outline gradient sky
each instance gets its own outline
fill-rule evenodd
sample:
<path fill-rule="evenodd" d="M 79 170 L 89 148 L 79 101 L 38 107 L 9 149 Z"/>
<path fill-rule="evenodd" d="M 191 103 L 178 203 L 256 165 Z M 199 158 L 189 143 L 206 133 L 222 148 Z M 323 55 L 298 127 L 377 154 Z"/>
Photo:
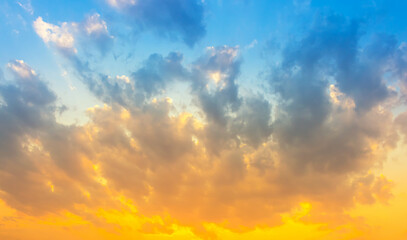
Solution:
<path fill-rule="evenodd" d="M 404 220 L 407 215 L 407 86 L 407 1 L 368 0 L 364 1 L 329 0 L 108 0 L 0 0 L 0 239 L 44 240 L 49 239 L 163 239 L 407 239 L 407 225 Z"/>

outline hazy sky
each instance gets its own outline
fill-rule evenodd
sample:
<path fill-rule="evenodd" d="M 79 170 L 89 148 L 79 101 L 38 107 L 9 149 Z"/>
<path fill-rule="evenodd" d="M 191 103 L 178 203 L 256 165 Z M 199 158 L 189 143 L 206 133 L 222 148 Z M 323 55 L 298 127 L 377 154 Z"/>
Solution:
<path fill-rule="evenodd" d="M 407 46 L 407 2 L 378 0 L 354 1 L 340 0 L 171 0 L 0 0 L 0 239 L 114 239 L 407 239 L 407 226 L 403 220 L 407 214 Z"/>

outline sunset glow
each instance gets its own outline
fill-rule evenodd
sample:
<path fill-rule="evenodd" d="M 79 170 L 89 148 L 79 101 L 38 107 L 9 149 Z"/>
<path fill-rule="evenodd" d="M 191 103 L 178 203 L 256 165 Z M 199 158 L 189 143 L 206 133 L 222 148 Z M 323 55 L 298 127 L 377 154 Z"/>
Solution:
<path fill-rule="evenodd" d="M 213 240 L 275 239 L 324 240 L 358 239 L 363 240 L 407 240 L 407 134 L 407 2 L 393 0 L 357 1 L 319 0 L 117 0 L 51 1 L 47 0 L 2 0 L 0 7 L 0 240 L 119 240 L 136 239 Z"/>

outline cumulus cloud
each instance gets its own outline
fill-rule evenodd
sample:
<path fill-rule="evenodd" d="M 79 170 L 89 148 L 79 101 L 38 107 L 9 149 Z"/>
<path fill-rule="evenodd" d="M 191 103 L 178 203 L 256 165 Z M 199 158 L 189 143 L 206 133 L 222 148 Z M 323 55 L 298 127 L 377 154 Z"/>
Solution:
<path fill-rule="evenodd" d="M 143 63 L 143 67 L 134 72 L 132 76 L 135 82 L 135 88 L 138 89 L 147 94 L 147 96 L 155 95 L 161 91 L 165 90 L 167 84 L 172 81 L 177 80 L 185 80 L 187 73 L 186 69 L 182 65 L 182 61 L 183 57 L 181 53 L 172 52 L 165 58 L 160 55 L 156 54 L 150 55 L 148 59 Z"/>
<path fill-rule="evenodd" d="M 389 71 L 389 61 L 396 49 L 396 41 L 393 36 L 379 35 L 374 35 L 368 45 L 364 47 L 363 51 L 359 50 L 359 41 L 362 35 L 360 28 L 360 22 L 335 15 L 319 16 L 315 21 L 315 24 L 307 35 L 297 43 L 292 46 L 288 46 L 284 51 L 284 59 L 283 67 L 294 72 L 296 68 L 301 72 L 307 72 L 307 74 L 319 74 L 323 76 L 333 76 L 337 84 L 341 91 L 353 98 L 357 108 L 361 110 L 370 108 L 395 93 L 387 88 L 383 77 L 385 72 Z M 314 84 L 324 84 L 324 82 L 316 79 Z M 322 71 L 330 71 L 333 67 L 333 73 L 325 72 Z M 333 60 L 333 65 L 328 60 Z"/>
<path fill-rule="evenodd" d="M 261 97 L 252 97 L 250 98 L 246 98 L 243 105 L 239 110 L 236 117 L 232 121 L 232 131 L 236 132 L 237 135 L 242 138 L 243 143 L 247 143 L 255 147 L 262 143 L 266 142 L 272 131 L 271 122 L 271 107 L 270 103 Z"/>
<path fill-rule="evenodd" d="M 201 201 L 208 201 L 213 205 L 226 203 L 232 208 L 231 212 L 216 209 L 220 215 L 212 211 L 199 217 L 221 221 L 221 215 L 248 217 L 261 221 L 261 216 L 254 216 L 254 212 L 263 212 L 276 213 L 286 211 L 301 196 L 322 203 L 315 195 L 334 205 L 350 206 L 356 202 L 366 203 L 375 199 L 388 199 L 390 195 L 381 188 L 382 183 L 372 183 L 371 177 L 362 180 L 349 178 L 349 174 L 363 173 L 381 161 L 382 152 L 394 146 L 397 136 L 392 125 L 392 112 L 382 110 L 374 105 L 386 100 L 390 95 L 379 96 L 371 105 L 365 105 L 364 100 L 353 100 L 355 105 L 347 104 L 348 98 L 337 98 L 345 94 L 353 98 L 362 97 L 331 88 L 325 70 L 331 70 L 331 66 L 319 65 L 317 57 L 313 63 L 308 57 L 318 56 L 320 49 L 324 49 L 324 40 L 317 40 L 322 46 L 316 45 L 314 50 L 302 53 L 294 43 L 293 49 L 286 49 L 285 62 L 272 75 L 272 87 L 281 98 L 275 122 L 270 126 L 270 106 L 265 100 L 251 99 L 245 100 L 242 108 L 235 82 L 239 69 L 239 63 L 235 49 L 226 47 L 209 48 L 207 53 L 197 60 L 191 72 L 193 78 L 191 82 L 192 92 L 197 94 L 198 104 L 207 116 L 207 126 L 195 129 L 191 137 L 198 136 L 198 144 L 211 148 L 211 143 L 220 147 L 216 156 L 209 154 L 213 160 L 204 165 L 208 173 L 204 179 L 209 180 L 209 186 L 201 191 L 207 194 L 200 197 Z M 274 201 L 272 211 L 267 204 L 263 209 L 254 204 L 244 207 L 248 200 L 243 196 L 253 196 L 253 191 L 245 188 L 245 184 L 249 184 L 251 178 L 258 179 L 267 175 L 269 182 L 259 186 L 258 198 L 252 201 L 262 202 L 266 197 L 277 196 L 284 196 L 284 202 Z M 216 139 L 231 139 L 234 134 L 240 135 L 254 146 L 264 145 L 256 150 L 249 148 L 240 149 L 235 145 L 216 144 Z M 180 219 L 189 219 L 185 222 L 198 221 L 174 210 L 180 205 L 184 207 L 189 206 L 185 201 L 181 204 L 172 201 L 154 203 L 162 206 Z M 382 80 L 376 85 L 381 73 L 374 70 L 374 77 L 369 84 L 385 90 Z M 363 196 L 373 189 L 381 197 Z M 178 196 L 180 190 L 170 188 L 169 194 Z M 201 164 L 199 159 L 191 159 L 189 164 Z M 175 199 L 190 199 L 187 194 Z M 183 168 L 184 176 L 188 176 L 188 168 Z M 199 143 L 200 138 L 213 140 Z M 378 58 L 376 64 L 387 64 Z M 273 128 L 272 141 L 267 140 Z M 239 189 L 239 193 L 234 193 L 231 187 Z M 227 128 L 230 123 L 234 124 L 235 128 Z M 248 169 L 247 164 L 253 165 L 253 170 Z M 360 187 L 367 184 L 368 191 Z M 249 157 L 249 162 L 243 161 L 244 157 Z M 152 189 L 157 189 L 158 185 L 151 185 Z M 210 105 L 211 100 L 218 105 Z M 205 202 L 200 202 L 200 206 L 205 206 Z M 146 67 L 155 65 L 146 63 Z M 233 113 L 238 113 L 237 117 L 233 117 Z M 366 63 L 361 63 L 363 69 Z M 152 194 L 148 199 L 154 199 Z M 299 60 L 292 56 L 299 56 Z M 355 88 L 362 88 L 356 84 Z M 175 186 L 182 186 L 181 182 Z M 245 212 L 249 208 L 251 213 Z M 172 198 L 166 195 L 167 200 Z M 334 185 L 337 189 L 332 191 Z"/>
<path fill-rule="evenodd" d="M 64 22 L 59 26 L 44 21 L 42 17 L 38 17 L 33 23 L 34 29 L 37 34 L 45 43 L 50 44 L 65 56 L 70 57 L 75 56 L 78 52 L 77 47 L 83 45 L 90 47 L 96 46 L 97 50 L 103 54 L 111 47 L 113 39 L 108 30 L 106 22 L 100 18 L 99 14 L 96 13 L 88 16 L 84 21 L 79 23 L 75 22 Z"/>
<path fill-rule="evenodd" d="M 37 213 L 43 211 L 49 211 L 60 205 L 55 200 L 46 184 L 52 179 L 52 176 L 47 176 L 42 174 L 49 166 L 46 155 L 42 151 L 44 145 L 42 141 L 42 137 L 47 134 L 47 129 L 54 129 L 55 121 L 54 112 L 56 109 L 55 103 L 56 97 L 54 93 L 43 83 L 29 66 L 21 60 L 16 60 L 9 63 L 8 67 L 15 75 L 15 84 L 0 85 L 0 93 L 4 102 L 0 109 L 1 121 L 1 125 L 0 138 L 2 143 L 0 148 L 1 154 L 0 163 L 2 167 L 0 181 L 1 188 L 3 191 L 2 198 L 9 201 L 9 204 L 19 209 L 23 209 L 28 212 L 33 213 Z M 60 196 L 62 200 L 68 193 L 66 192 Z M 54 201 L 47 202 L 51 196 Z M 70 200 L 66 199 L 61 202 L 65 203 Z M 70 164 L 70 160 L 62 164 Z M 68 190 L 72 186 L 67 186 Z M 52 172 L 46 173 L 52 175 Z"/>
<path fill-rule="evenodd" d="M 38 214 L 67 210 L 97 225 L 109 224 L 97 210 L 106 207 L 117 213 L 119 208 L 129 210 L 133 215 L 144 219 L 138 231 L 171 233 L 173 224 L 190 227 L 195 234 L 209 238 L 215 235 L 206 231 L 205 223 L 211 222 L 233 231 L 242 231 L 281 224 L 283 215 L 294 211 L 299 206 L 313 206 L 313 210 L 297 219 L 314 223 L 343 224 L 342 219 L 349 219 L 346 210 L 357 204 L 386 203 L 391 197 L 392 182 L 385 177 L 371 172 L 382 163 L 388 151 L 395 147 L 398 137 L 391 109 L 383 107 L 396 96 L 396 91 L 389 88 L 386 76 L 396 76 L 399 83 L 403 84 L 403 52 L 394 37 L 386 35 L 374 35 L 362 44 L 360 22 L 335 15 L 320 16 L 304 35 L 286 44 L 281 50 L 281 62 L 270 67 L 266 80 L 270 87 L 261 94 L 244 95 L 238 90 L 242 59 L 238 47 L 223 46 L 209 47 L 190 65 L 184 64 L 182 53 L 170 52 L 167 56 L 152 54 L 129 74 L 110 76 L 94 71 L 91 65 L 77 55 L 74 35 L 79 31 L 84 36 L 110 38 L 105 22 L 95 13 L 82 23 L 53 25 L 38 18 L 34 23 L 35 30 L 45 43 L 51 44 L 69 60 L 78 76 L 95 96 L 106 104 L 101 107 L 94 106 L 87 111 L 90 121 L 81 126 L 65 126 L 54 120 L 57 107 L 55 95 L 32 68 L 21 60 L 12 61 L 7 66 L 15 78 L 13 82 L 0 84 L 0 142 L 0 195 L 8 204 L 25 213 Z M 116 0 L 108 2 L 114 7 L 129 14 L 133 12 L 136 20 L 160 30 L 164 21 L 169 21 L 169 29 L 184 38 L 184 26 L 179 26 L 173 14 L 192 8 L 201 11 L 202 6 L 195 2 L 180 2 L 180 6 L 157 1 L 134 1 Z M 198 114 L 191 114 L 186 108 L 180 113 L 171 113 L 172 103 L 165 95 L 170 85 L 179 82 L 187 86 Z M 406 132 L 404 122 L 406 117 L 403 113 L 395 119 L 400 131 Z M 152 10 L 152 4 L 163 3 L 162 16 Z M 152 219 L 168 215 L 168 219 L 156 222 Z M 193 44 L 196 39 L 192 38 L 185 43 Z"/>
<path fill-rule="evenodd" d="M 34 29 L 38 36 L 46 43 L 54 44 L 56 48 L 64 52 L 69 54 L 78 52 L 77 51 L 74 46 L 74 42 L 75 40 L 73 35 L 71 32 L 69 24 L 65 22 L 61 24 L 61 26 L 54 25 L 43 21 L 42 17 L 38 17 L 33 24 Z"/>
<path fill-rule="evenodd" d="M 238 48 L 236 47 L 221 46 L 217 48 L 213 47 L 208 47 L 206 53 L 196 61 L 194 70 L 195 78 L 192 86 L 198 96 L 200 104 L 206 115 L 208 121 L 213 121 L 219 123 L 225 124 L 225 117 L 227 110 L 236 111 L 241 103 L 238 94 L 238 88 L 235 80 L 240 72 L 240 62 L 238 58 Z"/>
<path fill-rule="evenodd" d="M 198 0 L 189 1 L 183 0 L 170 1 L 156 0 L 143 1 L 129 0 L 107 0 L 107 3 L 125 15 L 132 23 L 136 23 L 138 28 L 145 29 L 151 29 L 159 35 L 172 39 L 180 39 L 191 47 L 205 35 L 204 15 L 203 2 Z"/>
<path fill-rule="evenodd" d="M 274 124 L 274 137 L 278 142 L 281 148 L 281 154 L 299 170 L 303 169 L 320 171 L 353 172 L 368 168 L 375 162 L 373 156 L 375 151 L 373 145 L 379 144 L 382 148 L 394 147 L 397 137 L 392 121 L 392 113 L 387 110 L 381 110 L 380 104 L 396 95 L 394 91 L 386 86 L 385 75 L 389 73 L 389 62 L 395 49 L 395 41 L 392 37 L 384 36 L 373 36 L 372 40 L 365 46 L 360 46 L 359 40 L 361 35 L 358 22 L 334 15 L 329 15 L 316 20 L 316 24 L 301 40 L 288 44 L 283 51 L 283 60 L 281 64 L 273 69 L 269 80 L 272 88 L 280 98 L 277 115 Z M 333 89 L 331 84 L 337 85 L 338 90 Z M 359 47 L 364 47 L 363 51 L 358 51 Z M 336 96 L 342 96 L 340 101 Z"/>
<path fill-rule="evenodd" d="M 175 78 L 192 76 L 188 81 L 191 85 L 191 92 L 205 94 L 209 98 L 226 95 L 219 111 L 225 122 L 212 119 L 209 111 L 203 107 L 199 94 L 197 96 L 198 104 L 209 117 L 204 122 L 187 113 L 170 117 L 169 113 L 171 103 L 165 100 L 147 101 L 142 104 L 124 104 L 115 100 L 113 105 L 88 110 L 91 122 L 82 127 L 67 127 L 55 125 L 52 129 L 37 128 L 42 137 L 38 141 L 43 151 L 49 152 L 48 158 L 56 167 L 67 174 L 69 181 L 77 182 L 77 188 L 67 189 L 73 197 L 61 207 L 68 207 L 79 214 L 83 213 L 72 207 L 74 203 L 87 203 L 86 193 L 108 199 L 112 197 L 100 188 L 112 188 L 133 199 L 140 212 L 147 216 L 162 215 L 165 211 L 182 224 L 192 226 L 198 233 L 202 222 L 209 221 L 217 223 L 228 221 L 227 228 L 238 230 L 241 223 L 251 228 L 261 223 L 273 226 L 281 221 L 280 214 L 288 211 L 305 199 L 323 208 L 332 206 L 351 207 L 355 202 L 368 203 L 375 201 L 385 201 L 390 197 L 388 180 L 365 177 L 364 170 L 369 170 L 380 156 L 380 149 L 391 146 L 393 140 L 391 127 L 382 127 L 392 121 L 388 112 L 381 113 L 373 110 L 358 116 L 354 108 L 346 110 L 332 104 L 328 94 L 320 94 L 326 101 L 332 119 L 315 123 L 312 127 L 313 132 L 304 131 L 292 132 L 292 128 L 296 129 L 297 115 L 288 108 L 280 110 L 285 114 L 289 114 L 294 120 L 283 119 L 283 115 L 277 114 L 277 120 L 271 125 L 271 108 L 269 103 L 260 96 L 239 100 L 236 81 L 239 65 L 234 48 L 221 47 L 216 50 L 211 49 L 196 61 L 191 71 L 181 67 L 179 54 L 171 54 L 166 58 L 155 56 L 149 58 L 137 73 L 150 71 L 164 78 L 157 83 L 165 90 L 164 79 L 171 82 L 171 72 Z M 67 183 L 52 179 L 49 184 L 55 192 Z M 147 78 L 150 74 L 140 74 L 129 81 L 134 84 Z M 360 178 L 349 178 L 348 174 L 353 172 L 357 176 L 358 170 L 362 170 Z M 219 71 L 221 77 L 217 83 L 211 73 Z M 124 98 L 126 92 L 122 89 L 115 92 Z M 147 88 L 141 87 L 141 91 L 156 95 Z M 52 120 L 53 112 L 49 111 L 45 115 Z M 103 100 L 113 92 L 103 92 Z M 239 103 L 236 108 L 223 106 L 233 105 L 235 101 Z M 211 80 L 214 85 L 212 89 L 206 86 Z M 303 109 L 309 107 L 302 98 Z M 239 140 L 249 145 L 239 145 Z M 231 96 L 229 86 L 234 89 Z M 290 106 L 283 102 L 281 107 Z M 6 105 L 10 103 L 6 95 Z M 128 98 L 128 103 L 136 100 Z M 98 201 L 91 204 L 103 204 Z M 227 85 L 221 86 L 223 80 Z M 316 214 L 314 221 L 319 219 Z"/>
<path fill-rule="evenodd" d="M 208 47 L 203 55 L 196 60 L 191 68 L 183 66 L 182 61 L 183 57 L 180 53 L 172 52 L 165 57 L 158 54 L 153 54 L 129 77 L 118 77 L 114 78 L 101 74 L 96 74 L 84 64 L 79 62 L 75 67 L 82 80 L 86 83 L 91 91 L 102 100 L 108 104 L 116 104 L 126 107 L 142 106 L 152 100 L 156 96 L 164 93 L 168 85 L 178 82 L 190 85 L 190 93 L 194 98 L 196 104 L 202 111 L 208 124 L 204 131 L 208 132 L 203 140 L 213 147 L 209 148 L 215 152 L 226 144 L 238 144 L 240 136 L 242 142 L 257 145 L 270 135 L 270 104 L 260 97 L 254 97 L 246 101 L 244 106 L 241 110 L 242 99 L 239 97 L 237 79 L 240 69 L 240 61 L 237 47 L 220 46 L 222 47 Z M 251 107 L 256 108 L 259 112 L 253 111 Z M 232 117 L 237 114 L 238 118 Z M 260 104 L 258 109 L 256 104 Z"/>

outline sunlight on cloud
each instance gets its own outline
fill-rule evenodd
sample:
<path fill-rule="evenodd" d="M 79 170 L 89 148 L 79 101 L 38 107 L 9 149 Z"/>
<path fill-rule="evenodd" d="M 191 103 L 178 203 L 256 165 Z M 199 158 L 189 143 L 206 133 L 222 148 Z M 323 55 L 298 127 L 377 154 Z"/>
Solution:
<path fill-rule="evenodd" d="M 23 60 L 14 60 L 16 61 L 7 64 L 8 69 L 9 68 L 16 74 L 20 77 L 23 78 L 29 78 L 36 75 L 35 71 L 28 66 Z"/>
<path fill-rule="evenodd" d="M 43 21 L 42 17 L 39 17 L 34 21 L 33 25 L 36 32 L 42 39 L 46 43 L 52 43 L 56 45 L 56 47 L 65 50 L 69 52 L 75 53 L 78 51 L 74 47 L 74 42 L 75 40 L 73 36 L 70 32 L 68 23 L 62 23 L 61 27 Z"/>

